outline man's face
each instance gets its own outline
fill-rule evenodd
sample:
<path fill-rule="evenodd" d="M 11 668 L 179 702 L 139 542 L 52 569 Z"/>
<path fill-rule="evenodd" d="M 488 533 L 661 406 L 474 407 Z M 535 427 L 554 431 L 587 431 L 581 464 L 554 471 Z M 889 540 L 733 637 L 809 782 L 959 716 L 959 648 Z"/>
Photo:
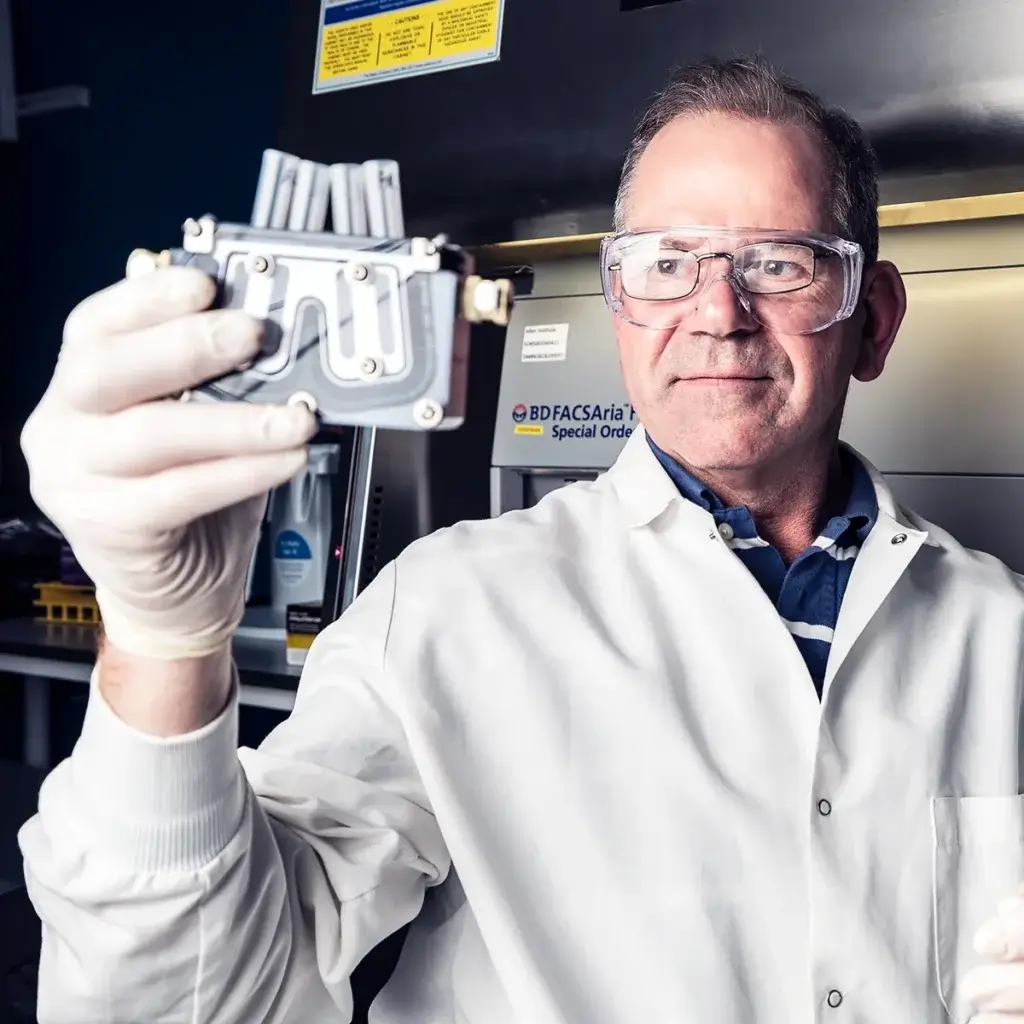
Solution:
<path fill-rule="evenodd" d="M 730 266 L 722 260 L 702 263 L 698 306 L 677 328 L 652 330 L 615 318 L 621 363 L 627 389 L 641 421 L 658 444 L 697 469 L 755 469 L 838 430 L 851 373 L 875 377 L 882 367 L 864 364 L 864 314 L 860 310 L 848 320 L 811 335 L 788 335 L 762 327 L 740 304 L 726 276 Z M 696 225 L 791 230 L 796 233 L 835 233 L 828 215 L 828 185 L 824 158 L 814 137 L 798 127 L 769 125 L 721 115 L 678 118 L 659 133 L 639 161 L 627 209 L 627 229 Z"/>

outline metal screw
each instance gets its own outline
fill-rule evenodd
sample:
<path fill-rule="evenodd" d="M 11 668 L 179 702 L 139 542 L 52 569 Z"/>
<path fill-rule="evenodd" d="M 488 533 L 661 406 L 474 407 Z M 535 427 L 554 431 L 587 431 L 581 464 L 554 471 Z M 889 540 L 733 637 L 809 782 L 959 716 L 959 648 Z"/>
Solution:
<path fill-rule="evenodd" d="M 354 281 L 365 281 L 369 275 L 369 269 L 364 265 L 358 264 L 351 267 L 351 276 Z"/>
<path fill-rule="evenodd" d="M 262 254 L 254 253 L 250 253 L 246 259 L 245 266 L 249 273 L 259 275 L 272 274 L 274 269 L 274 263 L 273 258 Z"/>
<path fill-rule="evenodd" d="M 891 540 L 892 545 L 899 545 L 903 543 L 907 540 L 907 535 L 902 533 L 895 535 Z"/>
<path fill-rule="evenodd" d="M 377 360 L 369 356 L 362 359 L 360 363 L 360 375 L 366 379 L 373 379 L 382 375 L 383 371 L 383 365 Z"/>
<path fill-rule="evenodd" d="M 443 410 L 439 403 L 431 399 L 423 399 L 414 407 L 413 414 L 414 421 L 421 427 L 430 428 L 438 425 L 443 417 Z"/>
<path fill-rule="evenodd" d="M 291 395 L 287 401 L 287 405 L 291 406 L 299 404 L 305 405 L 311 413 L 316 414 L 318 411 L 318 404 L 315 398 L 307 392 L 300 391 Z"/>

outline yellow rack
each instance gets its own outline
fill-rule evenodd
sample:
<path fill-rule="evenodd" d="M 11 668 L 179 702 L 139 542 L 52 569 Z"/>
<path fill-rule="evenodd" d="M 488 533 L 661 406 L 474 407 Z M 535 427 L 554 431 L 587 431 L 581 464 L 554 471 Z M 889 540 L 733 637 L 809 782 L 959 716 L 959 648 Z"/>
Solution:
<path fill-rule="evenodd" d="M 39 597 L 32 603 L 42 611 L 35 616 L 37 621 L 67 625 L 99 625 L 101 620 L 100 612 L 94 594 L 94 588 L 53 582 L 35 583 Z"/>

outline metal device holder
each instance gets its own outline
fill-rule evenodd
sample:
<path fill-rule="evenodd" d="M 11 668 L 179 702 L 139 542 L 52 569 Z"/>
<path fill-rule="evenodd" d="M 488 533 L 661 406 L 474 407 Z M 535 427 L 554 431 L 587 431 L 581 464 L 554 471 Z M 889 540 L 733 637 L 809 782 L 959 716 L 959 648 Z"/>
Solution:
<path fill-rule="evenodd" d="M 415 430 L 451 429 L 461 425 L 465 414 L 470 324 L 485 322 L 506 324 L 512 299 L 511 282 L 485 279 L 476 274 L 473 257 L 443 236 L 405 239 L 398 164 L 384 160 L 328 167 L 268 149 L 264 156 L 251 225 L 219 223 L 211 214 L 184 222 L 182 247 L 157 253 L 136 249 L 128 260 L 128 276 L 175 264 L 199 267 L 218 284 L 217 306 L 245 310 L 265 323 L 262 353 L 253 364 L 202 384 L 186 397 L 223 401 L 302 402 L 314 410 L 324 424 Z M 334 232 L 324 231 L 329 206 L 333 206 Z"/>
<path fill-rule="evenodd" d="M 221 286 L 219 305 L 236 306 L 267 320 L 269 337 L 280 348 L 265 352 L 252 368 L 211 383 L 188 396 L 200 400 L 301 401 L 313 408 L 340 444 L 344 469 L 336 477 L 335 526 L 321 618 L 323 625 L 338 617 L 383 565 L 414 540 L 430 532 L 429 435 L 461 426 L 465 415 L 470 329 L 474 323 L 507 324 L 513 299 L 510 281 L 485 279 L 476 274 L 472 256 L 443 237 L 406 239 L 398 164 L 390 160 L 326 166 L 269 148 L 264 152 L 250 225 L 221 224 L 212 215 L 184 222 L 182 249 L 155 253 L 138 249 L 129 257 L 128 274 L 189 262 L 207 271 Z"/>

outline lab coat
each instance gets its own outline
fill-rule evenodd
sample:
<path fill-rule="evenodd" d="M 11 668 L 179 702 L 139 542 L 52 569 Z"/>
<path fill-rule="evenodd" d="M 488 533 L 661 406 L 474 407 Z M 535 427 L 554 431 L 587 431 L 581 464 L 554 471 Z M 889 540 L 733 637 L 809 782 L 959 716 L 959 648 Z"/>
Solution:
<path fill-rule="evenodd" d="M 963 549 L 946 533 L 898 506 L 876 470 L 879 519 L 858 557 L 840 615 L 820 704 L 798 649 L 765 594 L 716 530 L 711 515 L 680 497 L 638 431 L 608 474 L 554 492 L 532 509 L 453 527 L 409 547 L 313 645 L 291 717 L 257 750 L 236 751 L 235 708 L 198 733 L 167 742 L 144 737 L 124 726 L 93 691 L 81 742 L 44 784 L 38 815 L 21 832 L 31 896 L 46 924 L 39 993 L 41 1022 L 343 1023 L 351 1013 L 349 974 L 370 948 L 415 917 L 397 970 L 374 1007 L 374 1024 L 875 1024 L 967 1020 L 957 1005 L 957 980 L 975 962 L 971 934 L 1024 879 L 1024 798 L 1020 794 L 1023 596 L 1018 578 L 994 558 Z"/>

